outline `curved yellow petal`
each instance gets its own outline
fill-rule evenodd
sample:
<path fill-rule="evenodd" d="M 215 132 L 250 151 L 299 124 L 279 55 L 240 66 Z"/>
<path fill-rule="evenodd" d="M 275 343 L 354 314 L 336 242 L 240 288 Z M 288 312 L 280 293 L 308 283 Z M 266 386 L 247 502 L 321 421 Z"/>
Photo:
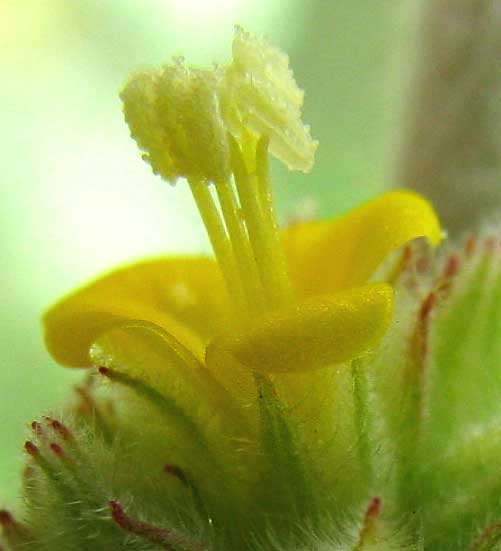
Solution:
<path fill-rule="evenodd" d="M 145 261 L 111 272 L 61 300 L 46 313 L 43 320 L 47 348 L 56 361 L 66 366 L 83 367 L 90 366 L 89 347 L 102 333 L 129 320 L 144 320 L 166 329 L 182 343 L 200 357 L 204 355 L 204 343 L 215 334 L 219 333 L 227 322 L 229 308 L 223 281 L 216 263 L 210 259 L 202 257 L 180 257 Z"/>
<path fill-rule="evenodd" d="M 390 285 L 382 283 L 353 288 L 330 295 L 314 297 L 289 310 L 274 313 L 261 319 L 255 326 L 240 334 L 233 332 L 219 337 L 209 344 L 208 352 L 213 348 L 223 350 L 233 356 L 242 364 L 257 371 L 266 372 L 288 372 L 313 370 L 352 359 L 378 344 L 391 322 L 393 309 L 393 291 Z"/>
<path fill-rule="evenodd" d="M 390 252 L 412 239 L 424 236 L 433 244 L 439 243 L 442 238 L 441 226 L 431 204 L 418 194 L 406 191 L 395 191 L 383 195 L 371 201 L 335 220 L 298 224 L 284 231 L 283 240 L 291 276 L 299 296 L 305 297 L 323 293 L 329 293 L 346 287 L 364 284 L 379 265 Z"/>

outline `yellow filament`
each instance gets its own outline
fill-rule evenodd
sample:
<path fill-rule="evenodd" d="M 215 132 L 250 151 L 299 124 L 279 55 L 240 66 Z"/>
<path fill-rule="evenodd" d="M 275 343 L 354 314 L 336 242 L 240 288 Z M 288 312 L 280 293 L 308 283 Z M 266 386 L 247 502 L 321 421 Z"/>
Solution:
<path fill-rule="evenodd" d="M 255 262 L 244 222 L 240 214 L 235 195 L 230 182 L 226 181 L 217 184 L 216 188 L 223 215 L 230 239 L 238 272 L 246 298 L 249 312 L 262 312 L 264 309 L 264 298 L 261 283 Z"/>
<path fill-rule="evenodd" d="M 285 266 L 285 262 L 281 260 L 283 256 L 271 205 L 268 199 L 266 204 L 262 206 L 259 195 L 259 179 L 248 173 L 243 154 L 235 139 L 229 134 L 229 140 L 232 166 L 239 197 L 245 219 L 254 256 L 259 271 L 267 302 L 271 309 L 281 308 L 291 303 L 293 296 L 289 278 Z M 246 148 L 245 154 L 250 158 L 250 151 Z M 266 166 L 262 169 L 266 172 Z"/>
<path fill-rule="evenodd" d="M 235 311 L 247 313 L 247 306 L 241 283 L 238 276 L 237 266 L 233 255 L 231 243 L 227 235 L 213 199 L 205 182 L 196 182 L 190 181 L 189 183 L 194 198 L 206 229 L 215 255 L 224 277 L 227 289 L 235 305 Z"/>
<path fill-rule="evenodd" d="M 290 303 L 293 297 L 293 292 L 290 278 L 288 272 L 287 263 L 280 236 L 278 224 L 274 215 L 269 166 L 268 148 L 269 140 L 267 136 L 261 136 L 257 143 L 256 152 L 256 164 L 257 190 L 262 212 L 264 229 L 270 248 L 273 252 L 273 261 L 277 278 L 279 278 L 279 283 L 284 295 Z"/>

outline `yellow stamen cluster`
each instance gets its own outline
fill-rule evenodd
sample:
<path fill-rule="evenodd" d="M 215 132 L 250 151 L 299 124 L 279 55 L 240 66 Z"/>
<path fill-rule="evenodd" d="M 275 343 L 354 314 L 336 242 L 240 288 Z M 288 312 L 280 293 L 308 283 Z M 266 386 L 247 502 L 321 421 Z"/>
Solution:
<path fill-rule="evenodd" d="M 154 171 L 172 183 L 181 177 L 187 179 L 207 230 L 237 312 L 245 312 L 248 320 L 254 313 L 281 308 L 291 303 L 292 292 L 272 207 L 268 163 L 268 150 L 292 169 L 308 170 L 312 165 L 317 144 L 301 121 L 303 93 L 297 86 L 289 68 L 287 56 L 261 38 L 254 38 L 237 26 L 233 44 L 233 59 L 230 64 L 207 70 L 189 69 L 181 58 L 159 70 L 140 73 L 132 77 L 122 93 L 125 116 L 134 137 Z M 215 183 L 215 195 L 209 187 L 208 183 Z"/>

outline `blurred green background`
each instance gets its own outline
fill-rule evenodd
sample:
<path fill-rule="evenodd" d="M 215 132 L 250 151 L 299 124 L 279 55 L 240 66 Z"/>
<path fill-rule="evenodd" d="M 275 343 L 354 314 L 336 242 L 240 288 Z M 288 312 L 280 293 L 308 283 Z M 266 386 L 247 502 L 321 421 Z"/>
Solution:
<path fill-rule="evenodd" d="M 304 210 L 328 217 L 354 205 L 389 185 L 388 174 L 396 138 L 419 1 L 363 0 L 1 0 L 0 5 L 1 130 L 0 243 L 2 285 L 0 399 L 0 504 L 12 503 L 19 488 L 23 441 L 30 421 L 62 403 L 71 383 L 82 374 L 55 366 L 44 350 L 40 324 L 41 312 L 57 298 L 102 271 L 128 260 L 164 252 L 209 250 L 190 197 L 182 184 L 173 189 L 154 176 L 141 159 L 122 119 L 118 92 L 131 70 L 161 63 L 182 52 L 190 62 L 199 63 L 228 59 L 234 23 L 240 23 L 253 33 L 263 33 L 289 53 L 298 82 L 306 91 L 305 120 L 320 143 L 316 166 L 310 175 L 290 174 L 279 166 L 273 167 L 280 213 L 282 220 Z"/>

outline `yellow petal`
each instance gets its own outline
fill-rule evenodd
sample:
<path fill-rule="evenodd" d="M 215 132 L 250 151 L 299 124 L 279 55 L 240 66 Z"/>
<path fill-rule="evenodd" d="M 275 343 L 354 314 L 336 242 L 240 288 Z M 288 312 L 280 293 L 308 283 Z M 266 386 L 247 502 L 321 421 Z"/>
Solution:
<path fill-rule="evenodd" d="M 229 333 L 216 339 L 208 346 L 224 350 L 235 357 L 240 363 L 254 370 L 265 372 L 287 372 L 312 370 L 349 360 L 378 344 L 391 322 L 393 307 L 393 290 L 388 284 L 374 284 L 353 288 L 330 295 L 325 295 L 311 298 L 292 309 L 272 314 L 262 319 L 249 330 L 242 334 Z"/>
<path fill-rule="evenodd" d="M 218 267 L 212 260 L 201 257 L 186 257 L 150 260 L 117 270 L 93 282 L 63 299 L 50 309 L 44 317 L 45 341 L 49 351 L 56 361 L 64 365 L 79 367 L 90 365 L 89 347 L 102 333 L 129 320 L 144 320 L 166 329 L 182 343 L 200 357 L 203 357 L 205 341 L 222 330 L 227 322 L 228 304 L 223 282 Z"/>
<path fill-rule="evenodd" d="M 346 287 L 364 284 L 390 252 L 412 239 L 425 236 L 434 245 L 442 240 L 442 230 L 436 214 L 428 201 L 416 193 L 404 191 L 395 191 L 379 197 L 335 220 L 298 224 L 286 230 L 283 235 L 283 241 L 289 264 L 290 273 L 299 297 L 305 297 L 323 293 L 329 293 Z"/>

